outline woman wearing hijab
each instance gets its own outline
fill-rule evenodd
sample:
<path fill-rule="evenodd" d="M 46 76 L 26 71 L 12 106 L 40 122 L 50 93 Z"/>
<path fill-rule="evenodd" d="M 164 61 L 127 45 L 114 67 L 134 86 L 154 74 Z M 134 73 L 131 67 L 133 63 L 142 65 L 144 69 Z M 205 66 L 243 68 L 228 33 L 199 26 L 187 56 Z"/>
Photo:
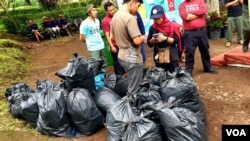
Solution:
<path fill-rule="evenodd" d="M 171 73 L 179 66 L 178 62 L 179 62 L 179 55 L 178 46 L 180 50 L 181 49 L 180 34 L 179 29 L 176 24 L 168 20 L 164 13 L 163 7 L 159 5 L 152 6 L 150 18 L 154 20 L 154 24 L 150 27 L 147 39 L 147 43 L 149 47 L 154 47 L 154 59 L 155 65 L 156 67 L 160 67 Z"/>

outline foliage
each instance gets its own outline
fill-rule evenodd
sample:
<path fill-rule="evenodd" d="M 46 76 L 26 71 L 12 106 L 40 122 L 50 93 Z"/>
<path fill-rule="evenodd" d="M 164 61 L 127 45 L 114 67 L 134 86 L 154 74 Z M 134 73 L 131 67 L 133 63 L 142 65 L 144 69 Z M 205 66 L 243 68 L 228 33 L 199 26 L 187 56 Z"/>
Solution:
<path fill-rule="evenodd" d="M 227 9 L 223 8 L 225 9 L 221 9 L 220 14 L 223 22 L 223 26 L 226 27 L 227 25 Z"/>
<path fill-rule="evenodd" d="M 4 24 L 5 28 L 6 29 L 8 33 L 23 35 L 26 35 L 30 33 L 27 23 L 29 19 L 33 19 L 37 24 L 39 28 L 39 30 L 43 30 L 42 26 L 41 25 L 42 20 L 40 19 L 44 16 L 48 16 L 47 17 L 53 16 L 56 19 L 58 19 L 59 14 L 63 14 L 71 24 L 72 26 L 75 19 L 75 18 L 79 17 L 83 19 L 85 19 L 87 17 L 85 11 L 86 11 L 86 7 L 81 5 L 85 5 L 84 4 L 74 3 L 71 4 L 74 6 L 69 6 L 63 9 L 64 10 L 60 10 L 42 11 L 42 13 L 40 9 L 40 11 L 36 8 L 32 9 L 18 10 L 15 11 L 16 14 L 10 12 L 8 15 L 9 16 L 1 16 L 3 17 L 0 21 Z M 104 6 L 101 6 L 97 8 L 98 12 L 98 18 L 101 19 L 106 15 L 106 13 L 103 7 Z"/>
<path fill-rule="evenodd" d="M 48 10 L 52 10 L 58 8 L 58 4 L 59 0 L 39 0 L 39 3 L 42 9 Z"/>
<path fill-rule="evenodd" d="M 27 34 L 28 30 L 27 29 L 27 22 L 29 18 L 27 18 L 29 17 L 25 15 L 22 15 L 18 16 L 8 17 L 4 17 L 2 18 L 3 24 L 4 24 L 6 29 L 7 29 L 8 33 L 19 34 L 19 35 L 23 35 Z"/>
<path fill-rule="evenodd" d="M 222 27 L 223 29 L 223 18 L 220 16 L 219 15 L 217 11 L 212 11 L 208 13 L 209 17 L 207 20 L 207 26 L 208 30 L 213 31 L 217 30 L 221 30 Z"/>
<path fill-rule="evenodd" d="M 9 4 L 9 0 L 0 0 L 0 8 L 2 8 L 4 12 L 8 13 Z"/>

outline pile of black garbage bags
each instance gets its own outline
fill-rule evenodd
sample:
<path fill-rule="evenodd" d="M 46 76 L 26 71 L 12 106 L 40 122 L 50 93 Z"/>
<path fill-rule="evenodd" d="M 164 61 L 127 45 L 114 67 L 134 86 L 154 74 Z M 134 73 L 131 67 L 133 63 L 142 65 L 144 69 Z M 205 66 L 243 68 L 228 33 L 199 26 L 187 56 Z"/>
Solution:
<path fill-rule="evenodd" d="M 107 129 L 107 140 L 110 141 L 207 141 L 206 126 L 206 117 L 205 108 L 197 90 L 195 83 L 190 75 L 182 66 L 172 73 L 166 72 L 162 69 L 156 67 L 144 69 L 144 77 L 139 89 L 137 95 L 127 95 L 128 80 L 117 74 L 109 74 L 102 70 L 103 60 L 91 58 L 86 58 L 75 53 L 64 68 L 54 74 L 62 79 L 56 83 L 49 79 L 41 80 L 37 80 L 35 89 L 30 88 L 25 82 L 18 82 L 6 89 L 5 94 L 9 107 L 10 114 L 14 117 L 26 120 L 36 128 L 38 132 L 47 135 L 58 136 L 67 138 L 88 136 L 98 131 L 104 127 Z"/>

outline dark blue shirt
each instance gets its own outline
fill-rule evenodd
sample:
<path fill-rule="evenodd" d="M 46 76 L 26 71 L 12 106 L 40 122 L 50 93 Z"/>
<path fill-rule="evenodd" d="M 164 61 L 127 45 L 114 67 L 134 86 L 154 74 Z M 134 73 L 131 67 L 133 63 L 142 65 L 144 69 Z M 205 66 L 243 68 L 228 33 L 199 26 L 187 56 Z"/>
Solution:
<path fill-rule="evenodd" d="M 58 24 L 59 23 L 55 20 L 51 21 L 50 20 L 51 27 L 56 27 Z"/>
<path fill-rule="evenodd" d="M 237 17 L 242 15 L 242 4 L 240 4 L 239 2 L 234 6 L 232 6 L 228 7 L 227 12 L 227 16 L 230 17 Z M 224 2 L 225 4 L 231 2 L 235 0 L 224 0 Z"/>
<path fill-rule="evenodd" d="M 45 21 L 47 22 L 43 22 L 42 25 L 44 29 L 49 28 L 51 28 L 51 24 L 50 21 Z"/>
<path fill-rule="evenodd" d="M 32 30 L 38 30 L 38 28 L 37 24 L 32 24 L 34 25 L 29 25 L 29 29 Z"/>
<path fill-rule="evenodd" d="M 139 13 L 140 12 L 136 12 L 135 16 L 136 16 L 139 29 L 142 35 L 146 34 L 145 33 L 145 29 L 143 21 Z"/>
<path fill-rule="evenodd" d="M 60 19 L 59 21 L 61 26 L 66 25 L 68 23 L 66 19 Z"/>

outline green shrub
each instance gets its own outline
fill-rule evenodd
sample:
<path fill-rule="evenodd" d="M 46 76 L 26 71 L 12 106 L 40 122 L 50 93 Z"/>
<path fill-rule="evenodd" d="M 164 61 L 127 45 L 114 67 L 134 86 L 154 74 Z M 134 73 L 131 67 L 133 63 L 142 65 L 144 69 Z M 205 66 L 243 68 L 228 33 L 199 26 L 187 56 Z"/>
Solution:
<path fill-rule="evenodd" d="M 4 17 L 2 18 L 3 24 L 4 24 L 6 29 L 8 33 L 17 34 L 23 35 L 27 34 L 28 30 L 27 29 L 27 25 L 28 17 L 25 15 L 19 15 L 21 16 L 11 17 Z"/>
<path fill-rule="evenodd" d="M 67 19 L 73 25 L 74 20 L 78 17 L 82 18 L 80 19 L 84 19 L 87 17 L 86 14 L 86 4 L 91 3 L 87 1 L 80 1 L 82 2 L 74 3 L 60 3 L 59 7 L 61 7 L 59 9 L 51 10 L 42 10 L 37 7 L 32 7 L 28 6 L 23 9 L 18 9 L 11 11 L 9 11 L 9 14 L 1 17 L 0 22 L 4 25 L 0 27 L 5 29 L 8 33 L 26 35 L 30 33 L 27 23 L 29 19 L 33 19 L 34 22 L 37 23 L 39 30 L 43 30 L 43 28 L 41 24 L 42 23 L 42 19 L 40 19 L 44 16 L 51 17 L 52 15 L 55 19 L 59 19 L 59 14 L 63 14 Z M 98 18 L 101 20 L 106 14 L 105 10 L 104 9 L 102 5 L 97 8 L 98 12 Z M 90 2 L 96 5 L 100 5 L 101 1 L 102 0 L 94 0 Z M 3 31 L 4 29 L 0 30 Z M 0 17 L 2 13 L 1 12 Z"/>

